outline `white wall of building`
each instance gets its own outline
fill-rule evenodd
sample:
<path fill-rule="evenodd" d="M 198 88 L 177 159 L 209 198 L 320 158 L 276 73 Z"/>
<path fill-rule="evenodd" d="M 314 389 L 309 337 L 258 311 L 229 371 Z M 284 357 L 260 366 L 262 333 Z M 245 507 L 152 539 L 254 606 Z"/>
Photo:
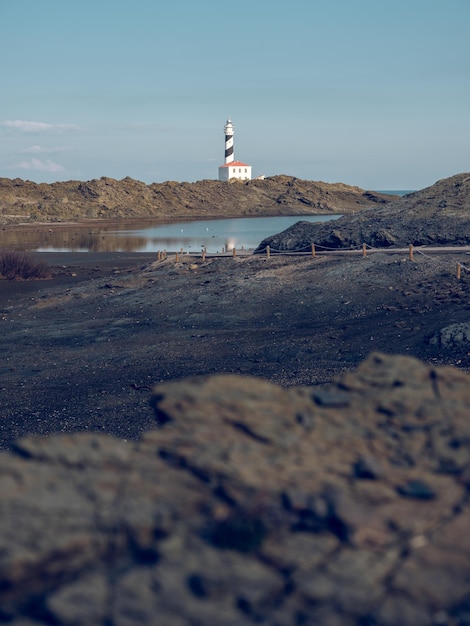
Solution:
<path fill-rule="evenodd" d="M 252 176 L 252 166 L 240 162 L 234 161 L 233 162 L 219 167 L 219 180 L 224 181 L 228 181 L 233 178 L 241 180 L 251 180 Z"/>

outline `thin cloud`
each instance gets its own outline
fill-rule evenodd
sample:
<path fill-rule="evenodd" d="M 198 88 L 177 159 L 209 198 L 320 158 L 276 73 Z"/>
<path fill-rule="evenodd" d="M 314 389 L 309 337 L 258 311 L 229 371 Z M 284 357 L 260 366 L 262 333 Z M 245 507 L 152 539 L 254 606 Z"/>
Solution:
<path fill-rule="evenodd" d="M 31 161 L 23 161 L 19 163 L 16 167 L 20 169 L 47 172 L 55 173 L 58 172 L 65 171 L 65 168 L 61 164 L 56 163 L 49 159 L 42 161 L 40 159 L 32 158 Z"/>
<path fill-rule="evenodd" d="M 42 133 L 47 132 L 57 133 L 75 131 L 79 129 L 79 126 L 72 124 L 52 124 L 41 122 L 18 120 L 7 120 L 0 123 L 0 127 L 8 131 L 24 133 Z"/>
<path fill-rule="evenodd" d="M 51 154 L 64 152 L 72 150 L 68 147 L 60 147 L 60 146 L 49 148 L 45 148 L 39 145 L 34 145 L 21 150 L 21 154 Z"/>

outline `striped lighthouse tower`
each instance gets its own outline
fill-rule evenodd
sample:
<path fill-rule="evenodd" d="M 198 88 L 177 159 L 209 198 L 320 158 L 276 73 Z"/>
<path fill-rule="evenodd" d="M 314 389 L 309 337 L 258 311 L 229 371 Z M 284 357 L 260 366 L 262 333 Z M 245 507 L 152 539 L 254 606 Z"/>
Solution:
<path fill-rule="evenodd" d="M 225 164 L 228 164 L 234 161 L 234 149 L 233 142 L 234 131 L 232 123 L 229 117 L 224 127 L 225 137 Z"/>
<path fill-rule="evenodd" d="M 225 140 L 225 163 L 219 167 L 219 180 L 224 181 L 229 181 L 233 179 L 244 180 L 251 180 L 252 174 L 252 167 L 249 165 L 240 161 L 236 161 L 234 155 L 234 129 L 230 118 L 228 118 L 224 126 Z"/>

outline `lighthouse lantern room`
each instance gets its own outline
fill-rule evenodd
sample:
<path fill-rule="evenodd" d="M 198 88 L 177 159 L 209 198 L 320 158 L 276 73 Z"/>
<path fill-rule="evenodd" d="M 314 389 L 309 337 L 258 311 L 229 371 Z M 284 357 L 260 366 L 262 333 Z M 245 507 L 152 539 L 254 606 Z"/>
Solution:
<path fill-rule="evenodd" d="M 234 133 L 233 125 L 229 117 L 224 127 L 225 141 L 225 163 L 219 167 L 219 181 L 228 181 L 232 179 L 247 180 L 251 180 L 252 176 L 252 167 L 249 165 L 240 161 L 235 160 L 234 155 L 233 139 Z"/>

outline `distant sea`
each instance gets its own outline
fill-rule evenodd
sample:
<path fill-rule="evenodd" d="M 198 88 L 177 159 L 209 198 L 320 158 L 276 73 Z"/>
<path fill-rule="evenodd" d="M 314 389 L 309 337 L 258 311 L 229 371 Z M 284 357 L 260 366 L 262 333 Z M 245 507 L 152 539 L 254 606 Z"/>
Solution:
<path fill-rule="evenodd" d="M 394 195 L 403 196 L 412 193 L 417 190 L 375 190 L 379 193 Z"/>

